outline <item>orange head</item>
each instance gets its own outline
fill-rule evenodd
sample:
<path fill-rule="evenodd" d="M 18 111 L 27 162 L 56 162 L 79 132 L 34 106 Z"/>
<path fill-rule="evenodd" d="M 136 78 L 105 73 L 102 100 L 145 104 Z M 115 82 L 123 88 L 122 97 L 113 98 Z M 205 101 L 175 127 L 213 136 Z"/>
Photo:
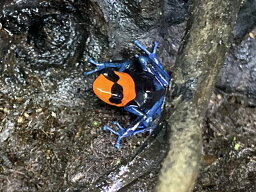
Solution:
<path fill-rule="evenodd" d="M 95 94 L 103 101 L 111 105 L 112 105 L 120 107 L 126 106 L 125 105 L 136 97 L 135 83 L 131 76 L 127 73 L 110 70 L 108 70 L 97 77 L 93 84 L 93 89 Z"/>

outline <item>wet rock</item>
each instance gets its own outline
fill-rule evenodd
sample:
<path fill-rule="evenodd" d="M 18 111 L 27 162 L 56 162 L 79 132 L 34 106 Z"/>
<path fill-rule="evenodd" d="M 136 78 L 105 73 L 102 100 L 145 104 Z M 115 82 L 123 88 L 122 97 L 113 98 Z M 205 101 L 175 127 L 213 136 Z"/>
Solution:
<path fill-rule="evenodd" d="M 256 66 L 256 39 L 252 38 L 247 34 L 240 44 L 238 45 L 233 44 L 229 52 L 226 57 L 223 68 L 221 70 L 216 84 L 217 88 L 229 93 L 235 93 L 245 95 L 249 98 L 251 98 L 255 100 L 256 96 L 256 80 L 255 76 Z M 251 32 L 256 34 L 256 28 Z"/>
<path fill-rule="evenodd" d="M 255 79 L 256 61 L 256 39 L 252 37 L 256 34 L 256 2 L 253 0 L 246 0 L 243 4 L 239 13 L 236 25 L 234 26 L 232 43 L 229 51 L 227 55 L 223 66 L 220 72 L 219 77 L 216 83 L 216 87 L 228 93 L 244 95 L 249 98 L 252 105 L 256 105 L 256 83 Z"/>
<path fill-rule="evenodd" d="M 12 3 L 4 7 L 2 15 L 1 22 L 4 28 L 9 31 L 10 34 L 16 36 L 12 45 L 15 50 L 15 57 L 18 63 L 22 62 L 25 65 L 34 65 L 43 67 L 46 65 L 66 65 L 80 56 L 84 48 L 84 43 L 88 37 L 90 21 L 88 16 L 84 15 L 87 20 L 82 20 L 83 24 L 82 26 L 78 23 L 81 23 L 81 19 L 78 14 L 76 8 L 71 4 L 67 2 L 64 3 L 56 1 L 53 2 L 49 1 L 30 1 L 25 3 L 21 2 L 17 4 Z M 88 8 L 88 3 L 83 5 Z"/>
<path fill-rule="evenodd" d="M 234 27 L 233 32 L 234 37 L 235 41 L 240 42 L 246 34 L 250 32 L 255 27 L 256 23 L 256 1 L 254 0 L 248 0 L 244 1 L 239 13 L 238 17 L 237 22 Z"/>

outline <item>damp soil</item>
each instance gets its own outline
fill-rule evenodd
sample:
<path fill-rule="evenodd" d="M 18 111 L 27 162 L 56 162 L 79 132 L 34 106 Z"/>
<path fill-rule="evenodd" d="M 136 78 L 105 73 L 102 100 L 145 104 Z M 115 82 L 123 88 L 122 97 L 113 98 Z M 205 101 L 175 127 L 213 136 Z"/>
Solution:
<path fill-rule="evenodd" d="M 94 95 L 91 88 L 95 75 L 84 77 L 83 72 L 93 68 L 86 60 L 90 57 L 100 61 L 127 59 L 140 52 L 133 44 L 133 40 L 138 39 L 148 47 L 152 45 L 152 41 L 157 40 L 160 45 L 157 54 L 169 73 L 172 69 L 186 28 L 187 12 L 187 1 L 179 0 L 158 1 L 148 0 L 143 1 L 131 0 L 124 1 L 90 0 L 6 0 L 0 2 L 0 145 L 0 191 L 97 191 L 107 189 L 126 191 L 153 191 L 156 184 L 161 163 L 167 149 L 164 119 L 160 126 L 160 131 L 150 137 L 147 133 L 123 139 L 121 151 L 114 148 L 115 136 L 101 129 L 105 124 L 110 125 L 115 119 L 125 127 L 132 121 L 132 117 L 121 109 L 109 106 L 98 100 Z M 256 175 L 255 142 L 256 125 L 255 110 L 256 80 L 254 71 L 256 71 L 256 54 L 255 1 L 248 0 L 244 4 L 239 14 L 238 22 L 234 28 L 231 47 L 217 81 L 205 122 L 204 131 L 203 162 L 200 174 L 194 191 L 255 191 Z M 117 176 L 123 179 L 118 181 Z"/>

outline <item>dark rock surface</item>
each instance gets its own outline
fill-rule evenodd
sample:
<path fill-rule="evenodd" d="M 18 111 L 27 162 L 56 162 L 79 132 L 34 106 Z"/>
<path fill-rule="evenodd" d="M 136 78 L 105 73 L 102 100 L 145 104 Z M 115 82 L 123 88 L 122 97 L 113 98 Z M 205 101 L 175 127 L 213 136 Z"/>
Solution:
<path fill-rule="evenodd" d="M 221 71 L 217 82 L 216 87 L 226 92 L 235 94 L 244 95 L 248 98 L 250 103 L 255 106 L 256 102 L 255 103 L 256 95 L 256 38 L 253 38 L 254 34 L 256 34 L 256 26 L 255 28 L 247 33 L 240 43 L 236 43 L 234 42 L 231 46 L 230 50 L 227 55 L 225 60 L 224 65 Z"/>
<path fill-rule="evenodd" d="M 256 68 L 256 9 L 256 0 L 248 0 L 244 2 L 239 13 L 236 25 L 234 26 L 233 33 L 233 37 L 231 41 L 231 46 L 225 60 L 224 65 L 219 75 L 216 85 L 216 87 L 226 92 L 246 96 L 249 101 L 252 105 L 256 104 L 255 100 L 256 98 L 256 78 L 255 74 Z"/>
<path fill-rule="evenodd" d="M 208 192 L 217 191 L 221 192 L 232 191 L 240 192 L 244 191 L 253 192 L 256 188 L 255 182 L 256 174 L 256 161 L 255 157 L 256 151 L 255 147 L 256 141 L 256 111 L 255 107 L 251 107 L 241 101 L 241 97 L 219 94 L 214 94 L 211 101 L 205 123 L 203 137 L 203 154 L 201 171 L 194 190 L 196 192 Z"/>

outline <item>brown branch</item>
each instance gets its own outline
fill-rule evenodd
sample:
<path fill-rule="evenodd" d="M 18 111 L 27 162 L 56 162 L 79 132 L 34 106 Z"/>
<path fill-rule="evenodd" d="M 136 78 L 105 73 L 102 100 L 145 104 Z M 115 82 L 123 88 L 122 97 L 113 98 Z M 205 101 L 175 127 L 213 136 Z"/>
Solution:
<path fill-rule="evenodd" d="M 197 176 L 198 170 L 200 164 L 201 134 L 202 123 L 212 91 L 216 77 L 223 62 L 225 54 L 228 48 L 231 31 L 242 0 L 194 0 L 190 10 L 191 15 L 188 28 L 183 47 L 180 51 L 173 71 L 174 75 L 172 82 L 171 93 L 171 101 L 167 102 L 167 110 L 172 114 L 166 118 L 169 126 L 170 139 L 169 139 L 170 149 L 162 167 L 159 184 L 157 188 L 159 192 L 185 192 L 192 191 L 195 180 Z"/>

